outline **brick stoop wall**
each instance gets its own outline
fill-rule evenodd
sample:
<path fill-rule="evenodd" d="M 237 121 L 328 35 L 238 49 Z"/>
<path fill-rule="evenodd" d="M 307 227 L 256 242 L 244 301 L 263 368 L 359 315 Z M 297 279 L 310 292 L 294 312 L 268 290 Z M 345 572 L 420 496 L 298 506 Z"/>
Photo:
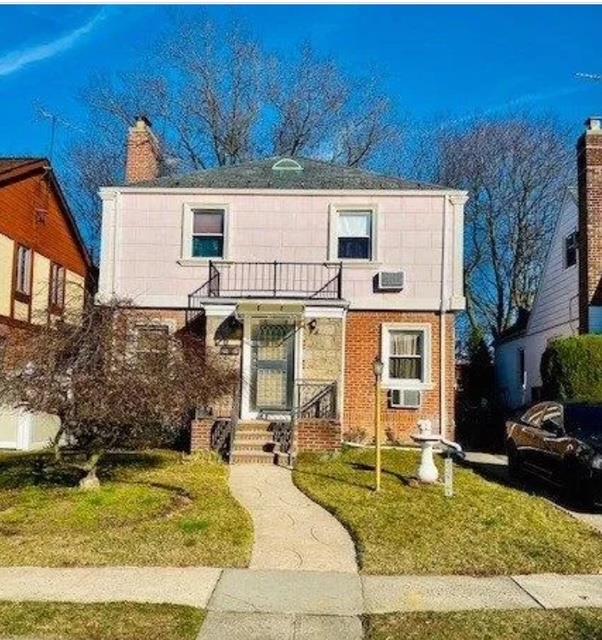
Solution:
<path fill-rule="evenodd" d="M 190 449 L 191 453 L 197 451 L 211 451 L 211 432 L 216 421 L 213 417 L 193 420 L 191 426 Z"/>
<path fill-rule="evenodd" d="M 431 324 L 431 375 L 433 388 L 423 392 L 423 402 L 421 409 L 393 409 L 389 407 L 387 390 L 383 389 L 381 396 L 381 411 L 383 431 L 397 441 L 410 441 L 409 435 L 416 430 L 418 420 L 424 418 L 432 420 L 435 430 L 439 423 L 439 374 L 440 368 L 439 313 L 433 312 L 377 311 L 349 311 L 347 317 L 345 353 L 345 387 L 343 433 L 363 431 L 368 439 L 372 438 L 374 426 L 374 382 L 373 363 L 376 357 L 380 358 L 381 346 L 381 324 L 389 323 Z M 447 426 L 447 437 L 454 438 L 454 409 L 455 347 L 454 314 L 445 314 L 445 347 Z"/>
<path fill-rule="evenodd" d="M 297 448 L 298 452 L 332 452 L 339 451 L 341 447 L 341 425 L 339 421 L 328 419 L 315 419 L 301 419 L 296 423 L 297 437 Z"/>

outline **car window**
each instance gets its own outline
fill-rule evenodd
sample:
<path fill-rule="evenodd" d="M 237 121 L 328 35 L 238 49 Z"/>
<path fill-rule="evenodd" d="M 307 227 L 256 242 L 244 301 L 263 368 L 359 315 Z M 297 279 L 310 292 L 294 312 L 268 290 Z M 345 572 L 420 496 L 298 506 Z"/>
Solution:
<path fill-rule="evenodd" d="M 563 427 L 563 413 L 562 406 L 556 403 L 549 403 L 544 409 L 541 421 L 541 428 L 547 431 L 556 432 Z"/>
<path fill-rule="evenodd" d="M 540 427 L 544 412 L 546 408 L 546 404 L 540 403 L 532 407 L 525 412 L 522 417 L 522 421 L 532 426 L 536 427 Z"/>

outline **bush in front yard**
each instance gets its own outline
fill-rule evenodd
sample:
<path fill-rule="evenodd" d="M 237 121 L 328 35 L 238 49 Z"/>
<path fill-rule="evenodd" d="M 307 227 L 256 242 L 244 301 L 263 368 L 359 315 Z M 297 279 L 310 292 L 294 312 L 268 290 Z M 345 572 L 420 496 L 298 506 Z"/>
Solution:
<path fill-rule="evenodd" d="M 554 340 L 543 354 L 541 364 L 541 373 L 543 384 L 543 398 L 551 400 L 576 400 L 584 402 L 602 402 L 602 335 L 585 335 Z"/>

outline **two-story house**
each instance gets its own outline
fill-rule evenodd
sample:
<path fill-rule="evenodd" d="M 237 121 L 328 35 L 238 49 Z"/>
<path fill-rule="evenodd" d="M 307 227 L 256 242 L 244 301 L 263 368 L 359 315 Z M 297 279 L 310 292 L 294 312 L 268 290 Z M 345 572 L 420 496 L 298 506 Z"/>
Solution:
<path fill-rule="evenodd" d="M 496 379 L 501 400 L 507 408 L 513 409 L 538 400 L 542 382 L 540 371 L 541 358 L 549 343 L 556 338 L 587 333 L 602 333 L 602 118 L 589 118 L 586 124 L 586 130 L 579 140 L 577 150 L 578 188 L 568 188 L 562 203 L 531 313 L 521 313 L 517 323 L 497 340 L 495 350 Z"/>
<path fill-rule="evenodd" d="M 0 357 L 10 333 L 31 331 L 36 326 L 67 317 L 74 318 L 83 307 L 92 265 L 72 214 L 49 161 L 45 158 L 0 158 Z M 0 411 L 0 447 L 28 449 L 45 443 L 49 434 L 48 429 L 42 425 L 37 431 L 27 416 L 22 416 L 24 427 L 20 427 L 20 413 Z"/>
<path fill-rule="evenodd" d="M 128 299 L 148 316 L 150 326 L 136 328 L 142 331 L 196 331 L 240 372 L 240 385 L 232 404 L 212 408 L 192 425 L 192 447 L 206 447 L 220 417 L 238 421 L 237 458 L 268 456 L 261 434 L 269 432 L 268 422 L 287 424 L 293 414 L 298 449 L 336 449 L 346 433 L 373 433 L 375 409 L 375 359 L 384 363 L 380 399 L 384 426 L 393 439 L 406 439 L 420 418 L 428 418 L 449 437 L 454 435 L 454 313 L 464 308 L 462 262 L 464 192 L 309 159 L 276 157 L 174 177 L 158 177 L 160 151 L 149 121 L 140 117 L 129 133 L 126 185 L 102 188 L 103 212 L 99 300 Z"/>

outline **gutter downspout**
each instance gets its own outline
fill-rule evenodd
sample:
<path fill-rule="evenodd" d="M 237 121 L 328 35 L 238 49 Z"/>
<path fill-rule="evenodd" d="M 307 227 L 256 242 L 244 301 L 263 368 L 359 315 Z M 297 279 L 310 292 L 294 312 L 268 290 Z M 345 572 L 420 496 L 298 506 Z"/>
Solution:
<path fill-rule="evenodd" d="M 439 398 L 440 420 L 439 431 L 441 436 L 446 437 L 447 433 L 446 396 L 445 379 L 446 375 L 445 346 L 446 312 L 447 306 L 446 301 L 447 285 L 446 281 L 447 275 L 447 242 L 448 196 L 444 196 L 444 204 L 442 226 L 441 279 L 440 304 L 440 318 L 439 327 L 440 331 L 439 342 Z"/>

